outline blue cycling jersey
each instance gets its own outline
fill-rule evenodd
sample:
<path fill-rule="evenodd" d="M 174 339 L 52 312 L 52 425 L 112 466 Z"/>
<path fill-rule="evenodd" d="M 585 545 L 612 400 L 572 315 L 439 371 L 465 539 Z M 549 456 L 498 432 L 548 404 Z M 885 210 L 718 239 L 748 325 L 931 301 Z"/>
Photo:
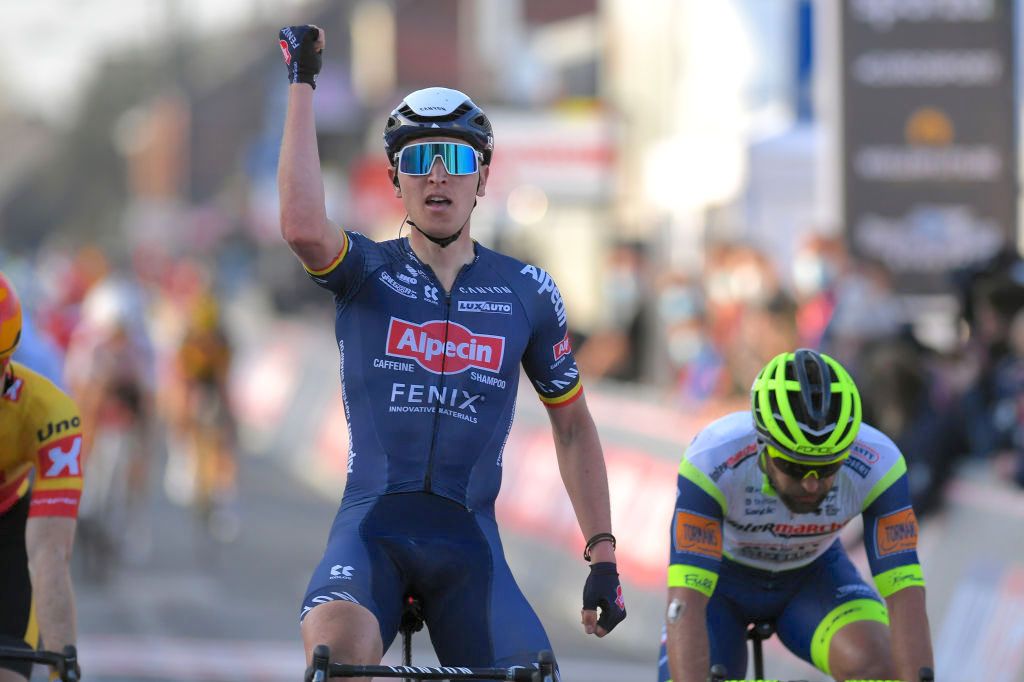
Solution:
<path fill-rule="evenodd" d="M 475 259 L 461 269 L 447 294 L 430 268 L 418 259 L 406 238 L 377 243 L 356 232 L 344 232 L 344 248 L 327 268 L 307 271 L 315 282 L 334 293 L 337 311 L 336 332 L 341 358 L 342 389 L 350 437 L 348 473 L 342 508 L 385 494 L 421 491 L 441 495 L 475 511 L 491 515 L 501 479 L 502 453 L 513 419 L 521 363 L 544 404 L 554 407 L 570 404 L 583 391 L 569 341 L 564 303 L 554 281 L 545 271 L 474 243 Z"/>

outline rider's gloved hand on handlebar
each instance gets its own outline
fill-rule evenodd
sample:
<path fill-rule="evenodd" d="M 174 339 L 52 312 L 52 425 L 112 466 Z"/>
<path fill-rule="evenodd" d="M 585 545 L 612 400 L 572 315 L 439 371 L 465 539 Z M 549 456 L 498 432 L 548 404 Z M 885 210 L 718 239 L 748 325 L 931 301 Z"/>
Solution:
<path fill-rule="evenodd" d="M 627 617 L 622 591 L 615 563 L 609 562 L 591 563 L 590 572 L 583 589 L 583 623 L 588 634 L 595 634 L 601 638 Z M 595 612 L 599 607 L 601 610 L 595 624 L 593 616 L 589 612 Z"/>
<path fill-rule="evenodd" d="M 314 25 L 285 26 L 279 33 L 279 42 L 288 72 L 289 83 L 306 83 L 315 89 L 317 76 L 321 70 L 324 41 L 323 31 Z"/>

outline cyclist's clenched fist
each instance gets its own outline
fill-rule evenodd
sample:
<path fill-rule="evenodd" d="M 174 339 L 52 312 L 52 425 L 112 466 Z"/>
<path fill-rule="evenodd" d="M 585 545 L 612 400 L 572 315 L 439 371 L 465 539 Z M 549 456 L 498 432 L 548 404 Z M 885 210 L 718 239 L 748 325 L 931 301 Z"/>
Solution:
<path fill-rule="evenodd" d="M 305 83 L 316 89 L 316 78 L 322 67 L 322 53 L 325 46 L 325 32 L 315 25 L 286 26 L 279 31 L 279 43 L 288 72 L 289 83 Z"/>
<path fill-rule="evenodd" d="M 590 565 L 591 571 L 584 586 L 583 597 L 582 623 L 587 634 L 595 634 L 601 638 L 627 617 L 623 595 L 615 563 L 607 562 L 600 562 Z M 600 618 L 597 613 L 597 608 L 601 609 Z"/>

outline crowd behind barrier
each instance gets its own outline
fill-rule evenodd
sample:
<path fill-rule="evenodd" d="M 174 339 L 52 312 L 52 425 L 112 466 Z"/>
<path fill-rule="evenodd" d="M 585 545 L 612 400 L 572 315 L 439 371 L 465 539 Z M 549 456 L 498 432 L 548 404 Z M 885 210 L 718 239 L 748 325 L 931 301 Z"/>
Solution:
<path fill-rule="evenodd" d="M 953 346 L 940 349 L 922 343 L 882 271 L 846 260 L 835 239 L 814 238 L 793 264 L 799 271 L 785 274 L 754 249 L 744 245 L 718 246 L 701 273 L 660 272 L 643 248 L 634 243 L 612 250 L 609 287 L 603 292 L 610 314 L 604 327 L 574 339 L 595 418 L 602 429 L 618 527 L 632 539 L 621 557 L 637 613 L 659 613 L 663 608 L 665 510 L 671 507 L 675 468 L 689 438 L 712 418 L 747 405 L 750 370 L 783 348 L 814 344 L 840 358 L 854 372 L 863 396 L 867 420 L 890 432 L 907 457 L 915 504 L 924 518 L 939 510 L 943 501 L 973 495 L 976 486 L 943 488 L 960 470 L 984 468 L 1021 485 L 1022 439 L 1020 425 L 1024 268 L 1016 257 L 1005 257 L 983 270 L 958 276 L 963 311 Z M 127 316 L 151 365 L 143 380 L 153 382 L 153 451 L 166 454 L 167 470 L 158 476 L 171 500 L 187 506 L 195 493 L 182 470 L 182 443 L 174 404 L 177 356 L 189 322 L 210 294 L 219 300 L 223 324 L 236 352 L 231 407 L 238 420 L 238 451 L 289 451 L 279 461 L 294 463 L 293 473 L 308 472 L 307 483 L 325 484 L 324 495 L 338 494 L 344 479 L 347 439 L 335 377 L 310 370 L 336 364 L 331 338 L 315 331 L 326 315 L 316 289 L 295 300 L 306 277 L 297 266 L 267 275 L 259 267 L 269 257 L 258 249 L 248 265 L 229 272 L 222 262 L 242 263 L 233 247 L 177 260 L 141 259 L 122 268 L 93 248 L 1 261 L 19 287 L 51 365 L 68 365 L 59 378 L 73 382 L 75 356 L 81 354 L 96 295 L 117 281 L 138 308 Z M 545 447 L 543 409 L 530 410 L 529 396 L 521 396 L 519 421 L 511 436 L 499 512 L 518 537 L 551 536 L 564 548 L 579 540 L 570 525 L 561 523 L 566 505 L 548 504 L 544 496 L 559 497 L 553 453 Z M 651 644 L 642 629 L 624 632 L 620 644 L 638 652 Z M 145 563 L 146 529 L 135 527 L 141 546 L 125 547 L 126 560 Z M 245 517 L 221 525 L 222 538 L 230 541 Z M 223 492 L 230 512 L 230 477 Z M 560 585 L 549 575 L 537 585 Z M 312 364 L 304 355 L 312 352 L 322 355 Z M 296 430 L 305 438 L 299 451 Z"/>
<path fill-rule="evenodd" d="M 915 507 L 923 517 L 939 508 L 945 484 L 965 458 L 989 460 L 998 474 L 1024 487 L 1024 291 L 1024 260 L 1006 253 L 979 268 L 952 273 L 948 295 L 956 311 L 928 327 L 924 311 L 895 288 L 892 276 L 882 267 L 850 257 L 841 238 L 814 234 L 805 239 L 786 270 L 748 244 L 712 245 L 699 272 L 659 271 L 644 245 L 626 244 L 613 247 L 608 267 L 605 326 L 578 341 L 578 357 L 583 377 L 650 384 L 666 392 L 671 403 L 684 413 L 710 401 L 744 401 L 751 376 L 776 353 L 795 347 L 815 348 L 833 355 L 851 370 L 863 397 L 865 420 L 890 433 L 907 458 Z"/>
<path fill-rule="evenodd" d="M 609 246 L 604 284 L 597 293 L 604 315 L 595 329 L 573 332 L 574 347 L 585 383 L 603 382 L 653 392 L 681 415 L 706 414 L 709 406 L 742 406 L 751 376 L 778 351 L 803 346 L 828 352 L 849 367 L 862 392 L 866 420 L 891 434 L 908 460 L 914 505 L 924 517 L 940 506 L 944 486 L 964 458 L 987 460 L 1000 476 L 1024 484 L 1024 260 L 1005 253 L 984 267 L 951 276 L 959 314 L 946 320 L 944 336 L 925 338 L 911 301 L 895 292 L 891 277 L 883 268 L 849 257 L 840 238 L 813 234 L 804 240 L 791 262 L 782 267 L 750 244 L 711 244 L 699 269 L 683 273 L 662 266 L 645 243 L 625 242 Z M 229 234 L 218 246 L 198 254 L 159 258 L 141 248 L 121 266 L 94 245 L 73 250 L 47 249 L 33 256 L 5 259 L 5 267 L 25 293 L 28 333 L 19 355 L 78 392 L 89 383 L 81 375 L 84 356 L 95 353 L 97 318 L 124 316 L 142 392 L 172 428 L 167 437 L 174 442 L 175 409 L 176 354 L 191 322 L 205 303 L 231 336 L 233 315 L 242 307 L 256 305 L 282 317 L 301 310 L 316 311 L 317 291 L 303 291 L 304 276 L 281 249 Z M 291 268 L 268 266 L 278 260 L 293 264 Z"/>

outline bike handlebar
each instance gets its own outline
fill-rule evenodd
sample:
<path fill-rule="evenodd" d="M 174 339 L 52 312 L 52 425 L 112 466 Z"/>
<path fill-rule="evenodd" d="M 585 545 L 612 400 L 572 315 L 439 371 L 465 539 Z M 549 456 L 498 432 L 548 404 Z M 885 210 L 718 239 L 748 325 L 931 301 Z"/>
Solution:
<path fill-rule="evenodd" d="M 77 657 L 77 648 L 73 645 L 66 645 L 60 653 L 49 651 L 0 646 L 0 659 L 15 661 L 24 661 L 47 665 L 55 669 L 61 682 L 79 682 L 81 675 Z"/>
<path fill-rule="evenodd" d="M 474 668 L 458 666 L 407 666 L 357 665 L 329 663 L 329 648 L 324 645 L 317 645 L 314 649 L 311 666 L 307 669 L 305 677 L 306 682 L 325 682 L 330 678 L 340 677 L 349 678 L 358 677 L 401 678 L 420 680 L 504 680 L 512 682 L 554 682 L 554 658 L 550 651 L 542 651 L 538 656 L 539 669 L 525 668 Z"/>

